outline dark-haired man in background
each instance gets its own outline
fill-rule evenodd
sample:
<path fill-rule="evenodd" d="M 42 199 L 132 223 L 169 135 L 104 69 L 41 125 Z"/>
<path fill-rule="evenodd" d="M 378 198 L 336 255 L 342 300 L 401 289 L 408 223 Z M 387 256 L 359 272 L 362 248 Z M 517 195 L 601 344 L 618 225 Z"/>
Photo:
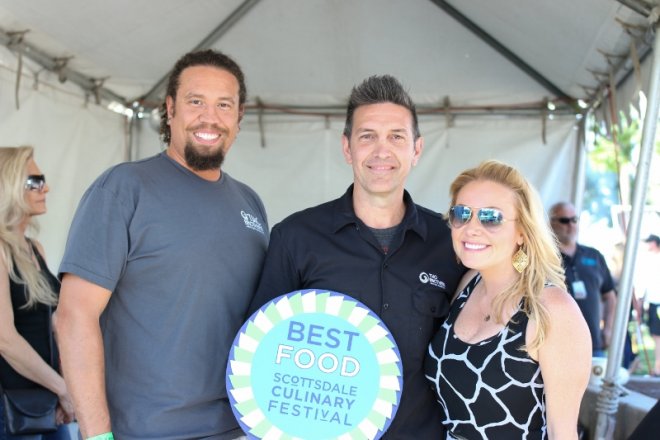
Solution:
<path fill-rule="evenodd" d="M 231 344 L 243 321 L 251 296 L 255 289 L 267 247 L 268 231 L 265 210 L 258 196 L 249 188 L 221 171 L 221 165 L 238 132 L 246 98 L 244 78 L 239 66 L 224 54 L 209 50 L 186 54 L 175 65 L 170 76 L 162 115 L 161 134 L 168 146 L 166 152 L 138 162 L 120 164 L 103 173 L 85 193 L 72 224 L 60 270 L 63 280 L 56 326 L 65 379 L 72 395 L 83 437 L 111 438 L 111 430 L 119 439 L 232 439 L 242 436 L 228 401 L 224 373 Z"/>
<path fill-rule="evenodd" d="M 415 204 L 404 188 L 406 178 L 421 156 L 423 145 L 414 104 L 399 82 L 393 77 L 387 75 L 370 77 L 353 89 L 349 101 L 342 145 L 345 161 L 353 167 L 354 181 L 343 196 L 333 201 L 293 214 L 272 229 L 270 245 L 258 290 L 250 308 L 252 312 L 275 297 L 295 290 L 313 288 L 332 290 L 352 296 L 377 313 L 389 329 L 399 349 L 403 366 L 403 392 L 396 416 L 383 438 L 416 440 L 444 438 L 439 407 L 423 373 L 423 360 L 430 340 L 448 309 L 449 302 L 465 269 L 458 264 L 452 246 L 449 228 L 442 216 Z"/>

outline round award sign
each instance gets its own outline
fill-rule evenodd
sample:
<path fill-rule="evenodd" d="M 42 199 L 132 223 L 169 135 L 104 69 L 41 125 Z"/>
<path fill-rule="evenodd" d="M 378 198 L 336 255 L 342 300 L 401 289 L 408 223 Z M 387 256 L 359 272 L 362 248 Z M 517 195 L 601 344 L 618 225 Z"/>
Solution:
<path fill-rule="evenodd" d="M 370 440 L 380 438 L 389 426 L 396 413 L 402 390 L 402 367 L 398 349 L 389 331 L 376 314 L 355 299 L 337 292 L 317 290 L 300 290 L 279 297 L 267 303 L 251 316 L 236 336 L 228 361 L 226 381 L 233 412 L 248 437 L 254 439 L 302 439 L 306 440 L 339 439 L 343 440 L 358 439 Z"/>

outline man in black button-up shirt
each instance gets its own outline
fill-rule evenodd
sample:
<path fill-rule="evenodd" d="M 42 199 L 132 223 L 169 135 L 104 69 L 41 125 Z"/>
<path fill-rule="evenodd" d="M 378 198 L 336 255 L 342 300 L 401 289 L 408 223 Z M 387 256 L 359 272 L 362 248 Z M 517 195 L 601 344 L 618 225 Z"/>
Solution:
<path fill-rule="evenodd" d="M 419 133 L 415 105 L 396 79 L 388 75 L 371 77 L 352 90 L 342 144 L 345 160 L 353 167 L 354 181 L 342 198 L 293 214 L 273 228 L 261 281 L 251 307 L 252 312 L 275 297 L 295 290 L 313 288 L 331 290 L 352 296 L 377 313 L 389 329 L 399 348 L 403 366 L 403 392 L 396 416 L 383 438 L 420 440 L 444 438 L 441 410 L 423 374 L 423 362 L 429 341 L 448 310 L 449 302 L 465 269 L 458 263 L 452 247 L 449 228 L 442 216 L 415 204 L 404 189 L 405 179 L 422 154 L 423 140 Z"/>

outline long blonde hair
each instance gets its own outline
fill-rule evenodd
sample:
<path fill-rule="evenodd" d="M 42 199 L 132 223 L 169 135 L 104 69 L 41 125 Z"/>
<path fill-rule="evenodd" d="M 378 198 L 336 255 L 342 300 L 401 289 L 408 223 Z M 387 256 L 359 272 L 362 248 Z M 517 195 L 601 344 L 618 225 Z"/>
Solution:
<path fill-rule="evenodd" d="M 529 264 L 512 286 L 494 299 L 492 307 L 494 316 L 500 318 L 506 305 L 523 301 L 523 310 L 529 318 L 537 321 L 536 332 L 527 350 L 529 351 L 538 349 L 545 339 L 549 324 L 548 310 L 540 302 L 541 293 L 547 282 L 565 289 L 564 273 L 558 248 L 546 215 L 537 192 L 517 169 L 498 161 L 491 160 L 480 163 L 477 167 L 463 171 L 450 185 L 451 205 L 455 204 L 458 193 L 467 184 L 474 181 L 491 181 L 509 188 L 515 194 L 518 225 L 524 240 L 522 248 L 529 258 Z"/>
<path fill-rule="evenodd" d="M 31 212 L 25 197 L 25 183 L 27 176 L 27 164 L 33 156 L 33 148 L 27 146 L 15 147 L 0 147 L 0 255 L 6 266 L 11 280 L 15 282 L 26 286 L 27 301 L 25 308 L 33 307 L 40 303 L 50 305 L 56 305 L 57 298 L 48 281 L 34 265 L 32 257 L 32 248 L 28 249 L 21 245 L 22 239 L 19 234 L 19 226 Z M 38 229 L 36 223 L 31 218 L 28 227 L 35 231 Z"/>

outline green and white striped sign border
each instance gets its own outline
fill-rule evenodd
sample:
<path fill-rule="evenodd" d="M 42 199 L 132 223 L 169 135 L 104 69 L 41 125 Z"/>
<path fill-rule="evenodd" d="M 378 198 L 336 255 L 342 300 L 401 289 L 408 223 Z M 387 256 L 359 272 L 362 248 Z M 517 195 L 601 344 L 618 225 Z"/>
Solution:
<path fill-rule="evenodd" d="M 232 408 L 236 417 L 252 436 L 266 440 L 303 440 L 285 433 L 267 419 L 255 400 L 251 384 L 251 370 L 252 360 L 261 340 L 276 325 L 282 321 L 303 313 L 324 313 L 342 318 L 360 330 L 372 346 L 380 367 L 380 389 L 371 411 L 354 429 L 339 436 L 337 440 L 371 440 L 379 438 L 391 422 L 396 412 L 402 389 L 402 371 L 399 351 L 389 331 L 378 317 L 368 308 L 349 296 L 332 291 L 300 290 L 279 297 L 262 306 L 243 326 L 235 339 L 230 355 L 227 371 L 227 387 Z"/>

